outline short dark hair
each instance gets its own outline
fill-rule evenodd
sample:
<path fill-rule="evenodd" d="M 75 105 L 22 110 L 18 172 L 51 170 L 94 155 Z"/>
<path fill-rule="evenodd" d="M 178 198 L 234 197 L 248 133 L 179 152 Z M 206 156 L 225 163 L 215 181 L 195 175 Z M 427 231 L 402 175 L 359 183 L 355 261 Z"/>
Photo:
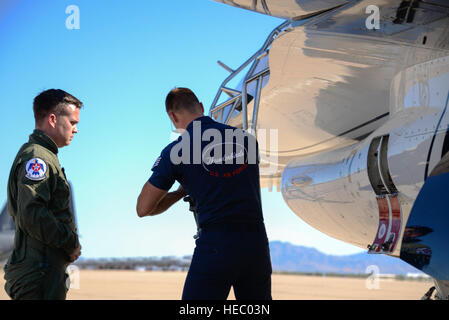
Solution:
<path fill-rule="evenodd" d="M 191 113 L 196 113 L 201 112 L 201 107 L 200 103 L 198 99 L 191 89 L 186 88 L 178 87 L 180 88 L 175 88 L 170 91 L 167 96 L 165 102 L 167 112 L 172 111 L 176 111 L 185 110 Z"/>
<path fill-rule="evenodd" d="M 83 103 L 79 100 L 70 94 L 60 89 L 50 89 L 42 92 L 34 98 L 33 105 L 34 116 L 36 122 L 42 121 L 48 114 L 53 113 L 57 115 L 61 115 L 66 111 L 65 107 L 68 105 L 73 105 L 77 108 L 82 109 Z"/>

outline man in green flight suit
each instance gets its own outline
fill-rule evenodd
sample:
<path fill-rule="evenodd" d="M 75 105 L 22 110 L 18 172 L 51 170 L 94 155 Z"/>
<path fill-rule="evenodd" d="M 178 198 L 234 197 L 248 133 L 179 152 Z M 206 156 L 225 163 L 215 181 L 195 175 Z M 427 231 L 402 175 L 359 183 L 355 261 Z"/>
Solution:
<path fill-rule="evenodd" d="M 74 215 L 70 208 L 70 188 L 57 156 L 59 148 L 69 145 L 77 129 L 82 102 L 63 90 L 50 89 L 41 93 L 34 99 L 33 108 L 35 120 L 35 130 L 30 136 L 29 141 L 22 146 L 15 159 L 11 169 L 8 184 L 8 212 L 13 218 L 15 225 L 14 249 L 5 266 L 5 290 L 13 300 L 34 299 L 65 299 L 68 289 L 66 267 L 80 257 L 81 249 L 76 228 Z"/>

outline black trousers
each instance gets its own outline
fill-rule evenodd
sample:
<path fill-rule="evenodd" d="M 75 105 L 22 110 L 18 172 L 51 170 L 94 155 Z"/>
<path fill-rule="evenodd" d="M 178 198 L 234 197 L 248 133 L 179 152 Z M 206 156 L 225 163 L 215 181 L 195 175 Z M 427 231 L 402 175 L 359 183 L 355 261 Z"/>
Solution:
<path fill-rule="evenodd" d="M 200 236 L 196 241 L 196 245 L 191 264 L 185 283 L 182 298 L 184 300 L 225 300 L 228 296 L 232 285 L 237 300 L 271 300 L 271 275 L 272 271 L 268 241 L 263 223 L 256 225 L 249 225 L 238 224 L 222 226 L 218 225 L 201 231 Z"/>

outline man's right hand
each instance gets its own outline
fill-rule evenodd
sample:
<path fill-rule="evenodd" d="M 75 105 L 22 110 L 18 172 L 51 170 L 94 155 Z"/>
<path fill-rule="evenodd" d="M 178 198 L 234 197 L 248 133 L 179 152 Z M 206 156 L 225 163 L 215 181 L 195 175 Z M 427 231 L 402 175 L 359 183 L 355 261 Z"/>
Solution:
<path fill-rule="evenodd" d="M 82 248 L 80 244 L 76 249 L 72 252 L 73 253 L 69 255 L 69 258 L 70 262 L 73 262 L 77 260 L 81 254 L 81 248 Z"/>
<path fill-rule="evenodd" d="M 180 199 L 188 195 L 187 194 L 187 193 L 181 184 L 180 184 L 177 190 L 175 191 L 179 194 L 180 198 Z"/>

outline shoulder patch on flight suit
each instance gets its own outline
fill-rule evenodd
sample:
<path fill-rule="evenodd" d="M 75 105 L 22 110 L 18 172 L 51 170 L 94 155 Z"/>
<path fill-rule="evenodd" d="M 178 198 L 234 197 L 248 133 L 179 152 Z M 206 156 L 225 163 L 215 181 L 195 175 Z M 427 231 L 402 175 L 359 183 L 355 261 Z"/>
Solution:
<path fill-rule="evenodd" d="M 46 176 L 47 169 L 47 165 L 42 159 L 38 158 L 34 158 L 30 160 L 29 160 L 26 165 L 26 178 L 27 178 L 34 181 L 39 181 L 43 180 Z"/>

